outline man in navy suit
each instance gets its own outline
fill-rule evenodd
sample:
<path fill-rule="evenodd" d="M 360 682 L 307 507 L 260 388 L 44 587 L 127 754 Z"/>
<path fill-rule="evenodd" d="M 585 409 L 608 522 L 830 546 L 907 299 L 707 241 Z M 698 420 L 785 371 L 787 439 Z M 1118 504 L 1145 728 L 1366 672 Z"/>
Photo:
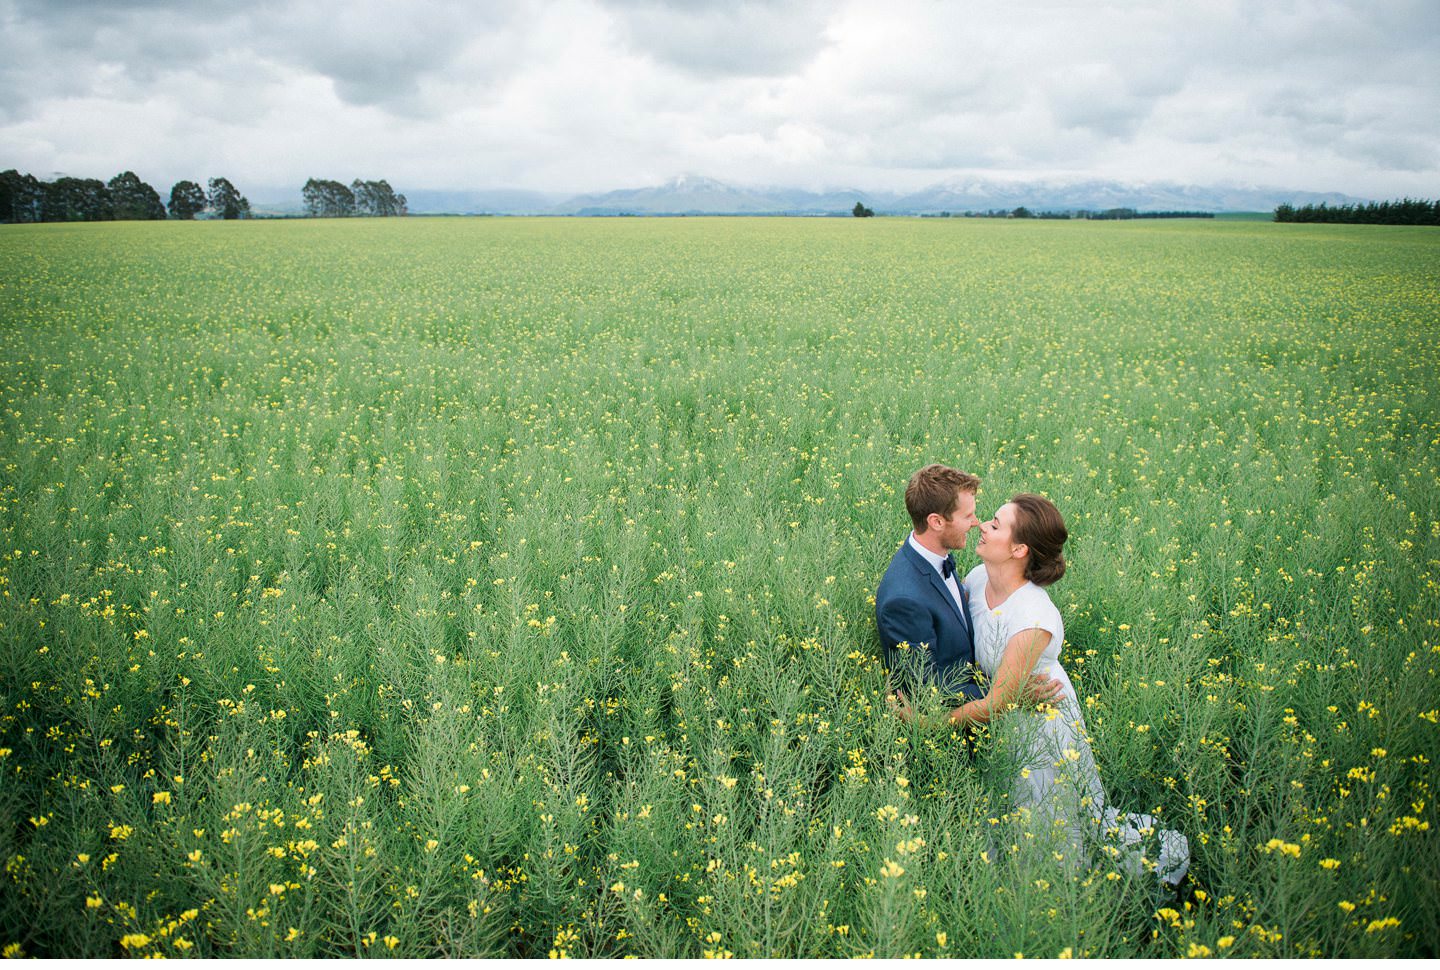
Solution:
<path fill-rule="evenodd" d="M 937 463 L 915 472 L 905 491 L 905 503 L 915 529 L 895 554 L 877 590 L 875 602 L 878 627 L 893 685 L 908 694 L 922 684 L 936 684 L 946 699 L 960 703 L 985 696 L 973 675 L 974 653 L 973 634 L 966 595 L 950 551 L 964 548 L 969 530 L 979 525 L 975 510 L 979 478 Z"/>
<path fill-rule="evenodd" d="M 950 551 L 965 548 L 968 531 L 980 524 L 975 512 L 979 478 L 940 464 L 931 464 L 914 473 L 906 488 L 905 503 L 915 529 L 896 552 L 875 594 L 877 624 L 893 686 L 906 696 L 922 685 L 935 684 L 944 700 L 957 707 L 967 701 L 983 698 L 987 691 L 974 681 L 975 652 L 968 596 Z M 1031 677 L 1030 696 L 1039 701 L 1055 695 L 1061 686 L 1040 674 Z"/>

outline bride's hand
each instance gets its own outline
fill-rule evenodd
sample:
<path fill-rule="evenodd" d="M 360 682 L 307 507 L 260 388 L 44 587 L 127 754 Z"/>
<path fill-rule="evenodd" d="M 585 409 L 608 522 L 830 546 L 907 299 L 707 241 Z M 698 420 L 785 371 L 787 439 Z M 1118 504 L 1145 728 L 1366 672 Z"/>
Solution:
<path fill-rule="evenodd" d="M 1030 675 L 1027 681 L 1024 696 L 1025 701 L 1032 705 L 1053 703 L 1060 698 L 1062 691 L 1061 683 L 1043 674 L 1036 673 Z"/>

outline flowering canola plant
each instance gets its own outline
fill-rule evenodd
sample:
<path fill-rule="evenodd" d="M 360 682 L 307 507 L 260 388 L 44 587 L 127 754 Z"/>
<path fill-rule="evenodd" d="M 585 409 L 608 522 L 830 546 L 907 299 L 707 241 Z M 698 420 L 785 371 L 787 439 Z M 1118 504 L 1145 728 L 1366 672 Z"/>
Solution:
<path fill-rule="evenodd" d="M 1415 956 L 1436 952 L 1440 619 L 1440 237 L 1425 229 L 1208 222 L 1024 223 L 984 220 L 404 220 L 0 226 L 0 940 L 6 956 L 1048 956 Z M 873 622 L 873 590 L 908 527 L 901 492 L 911 471 L 936 460 L 980 474 L 982 515 L 1019 490 L 1047 493 L 1068 519 L 1070 572 L 1051 591 L 1067 622 L 1064 652 L 1110 798 L 1189 835 L 1192 881 L 1169 895 L 1094 858 L 1030 851 L 1039 833 L 1006 801 L 1012 769 L 995 737 L 916 728 L 890 714 Z"/>

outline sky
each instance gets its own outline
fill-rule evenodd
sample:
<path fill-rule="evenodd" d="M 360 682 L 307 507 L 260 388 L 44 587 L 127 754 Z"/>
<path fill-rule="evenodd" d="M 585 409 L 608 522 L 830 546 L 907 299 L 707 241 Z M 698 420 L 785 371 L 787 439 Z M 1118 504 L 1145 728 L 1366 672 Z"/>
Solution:
<path fill-rule="evenodd" d="M 967 177 L 1267 186 L 1377 198 L 1440 198 L 1440 0 L 1185 0 L 1141 3 L 926 0 L 673 0 L 0 0 L 0 165 L 50 180 L 60 174 L 104 179 L 131 169 L 166 195 L 174 181 L 224 175 L 255 200 L 278 186 L 297 196 L 306 178 L 387 179 L 398 191 L 522 189 L 564 194 L 654 185 L 679 175 L 703 175 L 742 186 L 906 192 Z"/>

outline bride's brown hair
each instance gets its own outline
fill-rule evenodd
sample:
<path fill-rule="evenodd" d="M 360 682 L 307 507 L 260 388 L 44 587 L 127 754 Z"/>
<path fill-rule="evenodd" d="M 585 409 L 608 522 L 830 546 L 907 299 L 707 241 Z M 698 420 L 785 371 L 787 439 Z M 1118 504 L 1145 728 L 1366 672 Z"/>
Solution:
<path fill-rule="evenodd" d="M 1054 504 L 1042 496 L 1032 493 L 1022 493 L 1011 497 L 1010 502 L 1017 509 L 1013 538 L 1029 547 L 1029 556 L 1024 577 L 1042 588 L 1048 586 L 1061 579 L 1067 567 L 1061 550 L 1069 535 L 1062 516 Z"/>

